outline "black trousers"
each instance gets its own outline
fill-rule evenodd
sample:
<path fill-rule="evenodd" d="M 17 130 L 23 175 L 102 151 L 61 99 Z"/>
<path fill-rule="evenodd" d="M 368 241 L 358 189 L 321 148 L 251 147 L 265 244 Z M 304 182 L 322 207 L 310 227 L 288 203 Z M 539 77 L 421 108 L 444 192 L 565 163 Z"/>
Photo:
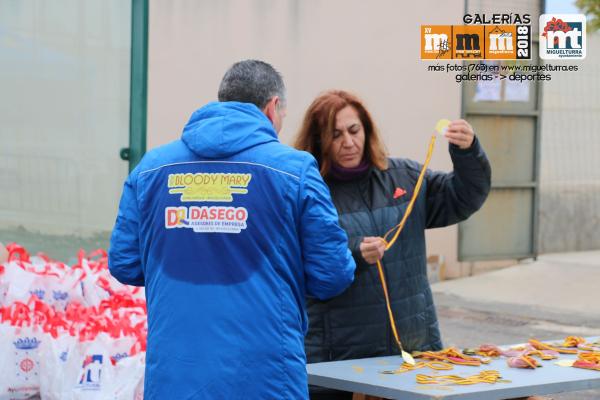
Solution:
<path fill-rule="evenodd" d="M 314 391 L 309 391 L 310 400 L 352 400 L 353 393 L 349 392 L 333 390 L 331 389 L 325 392 L 320 391 L 316 392 Z"/>

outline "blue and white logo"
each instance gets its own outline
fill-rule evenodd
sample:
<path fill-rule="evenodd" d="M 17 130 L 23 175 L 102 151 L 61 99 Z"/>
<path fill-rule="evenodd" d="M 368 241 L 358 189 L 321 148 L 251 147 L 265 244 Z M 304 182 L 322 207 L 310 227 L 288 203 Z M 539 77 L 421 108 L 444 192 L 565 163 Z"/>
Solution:
<path fill-rule="evenodd" d="M 77 384 L 77 388 L 85 390 L 100 390 L 101 386 L 101 378 L 103 362 L 103 356 L 100 354 L 87 355 L 83 361 L 82 370 L 79 376 Z"/>
<path fill-rule="evenodd" d="M 586 17 L 582 14 L 542 14 L 539 19 L 540 36 L 539 51 L 540 58 L 547 60 L 570 59 L 584 59 L 586 55 Z"/>

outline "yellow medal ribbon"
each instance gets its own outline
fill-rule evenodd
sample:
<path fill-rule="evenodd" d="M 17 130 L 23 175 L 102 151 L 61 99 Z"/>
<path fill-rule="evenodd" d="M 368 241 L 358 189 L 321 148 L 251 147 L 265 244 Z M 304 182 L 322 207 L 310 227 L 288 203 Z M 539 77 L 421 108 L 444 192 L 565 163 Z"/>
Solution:
<path fill-rule="evenodd" d="M 529 342 L 535 349 L 540 350 L 550 350 L 555 351 L 562 354 L 577 354 L 579 350 L 575 349 L 570 349 L 555 347 L 542 342 L 534 338 L 530 338 Z"/>
<path fill-rule="evenodd" d="M 457 375 L 450 375 L 432 376 L 420 374 L 416 374 L 416 382 L 419 384 L 447 384 L 470 385 L 480 383 L 486 383 L 491 384 L 500 382 L 507 383 L 510 381 L 500 379 L 502 378 L 499 372 L 495 370 L 484 370 L 478 374 L 466 377 L 462 377 Z"/>
<path fill-rule="evenodd" d="M 386 244 L 385 250 L 387 250 L 393 246 L 404 226 L 408 217 L 411 213 L 415 202 L 420 190 L 424 177 L 427 168 L 431 159 L 436 138 L 434 134 L 431 138 L 427 155 L 416 184 L 410 201 L 402 218 L 399 224 L 388 231 L 382 238 Z M 396 326 L 395 321 L 391 307 L 390 300 L 383 268 L 380 260 L 377 260 L 377 266 L 386 302 L 387 309 L 392 331 L 396 342 L 401 352 L 402 357 L 404 361 L 411 365 L 415 365 L 415 360 L 410 354 L 403 349 Z M 396 231 L 391 240 L 388 243 L 387 238 L 394 230 Z"/>
<path fill-rule="evenodd" d="M 441 350 L 437 351 L 415 352 L 414 358 L 423 358 L 451 363 L 452 364 L 470 366 L 481 366 L 482 363 L 487 364 L 492 361 L 488 358 L 481 358 L 469 356 L 452 347 Z"/>
<path fill-rule="evenodd" d="M 389 370 L 381 371 L 382 374 L 398 374 L 411 371 L 418 369 L 427 367 L 436 370 L 452 370 L 453 366 L 447 363 L 439 361 L 432 361 L 426 362 L 420 361 L 422 362 L 418 362 L 414 365 L 408 364 L 410 363 L 405 362 L 398 368 L 394 370 Z"/>

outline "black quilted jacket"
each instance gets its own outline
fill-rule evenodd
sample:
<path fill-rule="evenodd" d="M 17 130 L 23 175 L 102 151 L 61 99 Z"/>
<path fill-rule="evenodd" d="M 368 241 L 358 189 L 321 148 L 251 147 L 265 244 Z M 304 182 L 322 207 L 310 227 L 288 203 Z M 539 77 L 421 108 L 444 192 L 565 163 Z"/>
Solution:
<path fill-rule="evenodd" d="M 309 329 L 305 342 L 308 363 L 389 355 L 398 353 L 388 319 L 384 297 L 376 266 L 367 264 L 360 254 L 359 245 L 364 236 L 382 236 L 401 220 L 413 192 L 421 167 L 417 162 L 405 159 L 389 159 L 389 169 L 384 172 L 372 167 L 362 178 L 349 182 L 327 180 L 341 225 L 348 234 L 350 247 L 357 264 L 355 280 L 347 290 L 337 297 L 327 301 L 308 299 Z M 425 229 L 447 226 L 466 219 L 482 206 L 490 190 L 491 172 L 490 163 L 476 138 L 471 148 L 464 150 L 450 144 L 450 152 L 455 171 L 449 173 L 435 172 L 428 170 L 412 213 L 394 246 L 384 254 L 383 264 L 396 323 L 403 346 L 408 351 L 441 350 L 442 344 L 437 319 L 426 271 L 426 254 Z M 396 188 L 404 189 L 406 194 L 394 200 Z"/>

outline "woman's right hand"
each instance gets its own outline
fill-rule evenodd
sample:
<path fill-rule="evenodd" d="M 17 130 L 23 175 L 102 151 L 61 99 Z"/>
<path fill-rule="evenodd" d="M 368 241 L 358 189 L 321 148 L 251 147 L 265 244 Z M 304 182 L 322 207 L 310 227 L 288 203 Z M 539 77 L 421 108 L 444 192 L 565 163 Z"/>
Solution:
<path fill-rule="evenodd" d="M 374 264 L 383 257 L 385 250 L 386 245 L 382 238 L 378 237 L 364 237 L 360 245 L 360 250 L 361 254 L 365 261 L 369 264 Z"/>

